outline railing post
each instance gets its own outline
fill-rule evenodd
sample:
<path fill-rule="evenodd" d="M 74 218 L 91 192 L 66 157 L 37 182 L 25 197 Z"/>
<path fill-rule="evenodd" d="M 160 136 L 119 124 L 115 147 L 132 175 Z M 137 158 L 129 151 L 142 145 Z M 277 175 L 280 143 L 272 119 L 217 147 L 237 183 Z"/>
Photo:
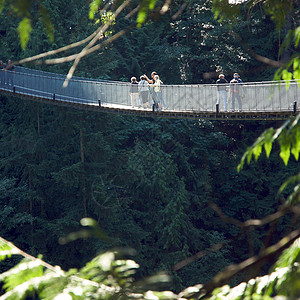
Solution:
<path fill-rule="evenodd" d="M 297 109 L 297 101 L 294 101 L 293 104 L 293 113 L 296 113 Z"/>
<path fill-rule="evenodd" d="M 101 107 L 101 100 L 99 98 L 98 103 L 99 107 Z"/>
<path fill-rule="evenodd" d="M 216 104 L 216 114 L 219 114 L 219 104 Z"/>
<path fill-rule="evenodd" d="M 53 100 L 55 100 L 55 93 L 53 93 Z"/>
<path fill-rule="evenodd" d="M 14 85 L 13 87 L 13 93 L 17 92 L 16 91 L 16 87 Z"/>

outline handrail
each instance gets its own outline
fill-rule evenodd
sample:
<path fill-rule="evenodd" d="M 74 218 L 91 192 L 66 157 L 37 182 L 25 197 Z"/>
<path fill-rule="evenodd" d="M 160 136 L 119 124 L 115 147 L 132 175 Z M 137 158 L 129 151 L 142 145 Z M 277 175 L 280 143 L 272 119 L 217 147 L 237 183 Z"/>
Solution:
<path fill-rule="evenodd" d="M 103 107 L 123 109 L 140 110 L 146 111 L 160 109 L 171 112 L 210 112 L 223 113 L 225 109 L 227 111 L 260 112 L 286 112 L 291 111 L 296 114 L 300 94 L 300 90 L 296 81 L 291 81 L 287 83 L 283 81 L 246 82 L 235 86 L 230 84 L 223 85 L 223 96 L 219 93 L 218 88 L 221 85 L 211 84 L 163 85 L 161 85 L 158 92 L 155 92 L 151 86 L 146 92 L 147 95 L 143 98 L 141 93 L 137 93 L 134 100 L 130 91 L 131 84 L 127 82 L 121 82 L 79 77 L 75 77 L 70 80 L 68 87 L 64 88 L 63 85 L 65 75 L 20 67 L 16 67 L 16 71 L 0 71 L 0 90 L 5 91 L 13 91 L 21 94 L 48 99 L 77 103 L 81 103 L 94 106 L 99 105 Z M 157 102 L 161 103 L 157 106 L 152 106 Z M 226 97 L 226 104 L 224 101 L 224 94 Z M 289 89 L 286 89 L 287 84 L 289 84 Z"/>

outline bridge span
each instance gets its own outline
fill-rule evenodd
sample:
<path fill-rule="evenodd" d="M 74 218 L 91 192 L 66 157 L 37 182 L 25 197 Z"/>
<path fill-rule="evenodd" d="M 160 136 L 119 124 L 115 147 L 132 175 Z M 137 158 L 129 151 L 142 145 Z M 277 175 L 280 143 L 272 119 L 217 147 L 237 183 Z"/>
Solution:
<path fill-rule="evenodd" d="M 15 71 L 0 71 L 0 92 L 17 97 L 24 97 L 35 101 L 93 111 L 111 112 L 115 113 L 148 117 L 175 118 L 222 120 L 269 120 L 284 119 L 299 113 L 297 103 L 300 99 L 300 86 L 295 82 L 249 82 L 241 84 L 242 94 L 242 111 L 231 111 L 230 86 L 226 86 L 229 112 L 224 112 L 224 103 L 217 104 L 218 92 L 216 84 L 179 85 L 161 85 L 161 91 L 167 107 L 161 111 L 157 111 L 151 108 L 132 107 L 130 96 L 130 83 L 92 79 L 79 77 L 73 77 L 66 88 L 62 87 L 66 75 L 25 68 L 17 66 Z M 149 103 L 152 103 L 151 93 L 149 93 Z M 238 103 L 235 108 L 238 109 Z"/>

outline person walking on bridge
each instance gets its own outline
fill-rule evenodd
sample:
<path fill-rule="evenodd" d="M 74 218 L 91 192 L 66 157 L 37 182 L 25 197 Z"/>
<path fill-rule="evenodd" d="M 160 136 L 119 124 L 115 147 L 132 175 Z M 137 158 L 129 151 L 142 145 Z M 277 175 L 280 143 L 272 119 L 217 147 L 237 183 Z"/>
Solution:
<path fill-rule="evenodd" d="M 236 111 L 235 110 L 235 100 L 239 101 L 238 102 L 238 107 L 240 113 L 242 110 L 242 103 L 241 99 L 242 89 L 242 85 L 241 85 L 243 82 L 240 78 L 238 73 L 234 73 L 233 78 L 230 82 L 230 88 L 231 106 L 232 112 Z"/>
<path fill-rule="evenodd" d="M 225 78 L 224 74 L 220 74 L 219 77 L 220 78 L 216 81 L 218 92 L 217 105 L 221 104 L 220 103 L 220 100 L 223 100 L 224 102 L 224 111 L 227 112 L 227 99 L 226 86 L 228 83 L 228 82 Z"/>

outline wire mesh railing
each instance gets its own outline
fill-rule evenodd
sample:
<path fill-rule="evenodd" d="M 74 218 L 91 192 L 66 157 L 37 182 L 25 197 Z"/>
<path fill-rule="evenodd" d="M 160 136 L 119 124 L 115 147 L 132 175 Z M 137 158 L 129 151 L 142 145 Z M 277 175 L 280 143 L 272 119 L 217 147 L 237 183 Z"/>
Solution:
<path fill-rule="evenodd" d="M 215 112 L 217 106 L 217 110 L 221 112 L 226 110 L 231 111 L 260 112 L 281 112 L 294 110 L 300 95 L 299 87 L 296 82 L 292 81 L 288 83 L 284 82 L 254 82 L 235 85 L 230 84 L 221 86 L 214 84 L 184 85 L 162 85 L 155 89 L 151 86 L 147 87 L 146 95 L 142 99 L 139 86 L 137 86 L 134 101 L 132 101 L 133 94 L 129 83 L 99 80 L 91 80 L 87 78 L 74 77 L 70 81 L 68 86 L 64 89 L 63 84 L 65 78 L 62 74 L 58 74 L 24 68 L 20 67 L 16 67 L 16 71 L 0 71 L 0 90 L 13 91 L 24 95 L 73 103 L 79 103 L 87 105 L 99 105 L 114 108 L 119 108 L 148 110 L 152 110 L 154 102 L 160 102 L 159 109 L 170 111 L 190 112 Z"/>

